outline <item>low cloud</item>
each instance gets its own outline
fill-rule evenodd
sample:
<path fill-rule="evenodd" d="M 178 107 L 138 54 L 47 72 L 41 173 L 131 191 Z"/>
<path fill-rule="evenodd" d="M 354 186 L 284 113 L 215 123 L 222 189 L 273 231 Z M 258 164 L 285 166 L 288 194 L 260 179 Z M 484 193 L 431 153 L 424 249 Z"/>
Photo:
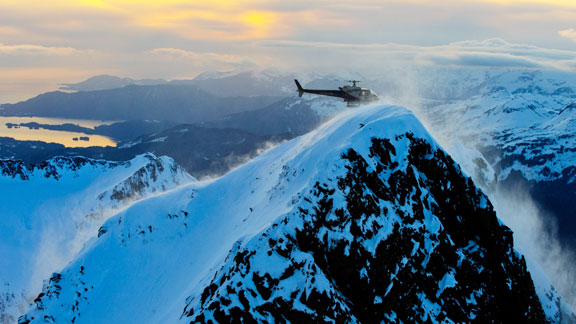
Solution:
<path fill-rule="evenodd" d="M 445 46 L 449 48 L 454 48 L 463 51 L 490 53 L 496 53 L 510 55 L 520 57 L 529 57 L 535 59 L 558 60 L 568 60 L 573 59 L 576 55 L 575 51 L 553 49 L 524 44 L 511 43 L 499 38 L 494 38 L 481 41 L 477 41 L 471 40 L 467 41 L 455 42 Z"/>
<path fill-rule="evenodd" d="M 576 42 L 576 30 L 573 28 L 569 28 L 571 29 L 562 30 L 558 32 L 559 35 L 565 38 L 567 38 L 575 42 Z"/>
<path fill-rule="evenodd" d="M 0 55 L 13 55 L 17 56 L 21 55 L 32 56 L 64 56 L 77 55 L 82 54 L 88 51 L 83 51 L 70 47 L 50 47 L 39 45 L 23 44 L 25 45 L 9 45 L 0 43 Z"/>
<path fill-rule="evenodd" d="M 176 48 L 158 48 L 145 52 L 150 55 L 165 57 L 172 59 L 183 59 L 189 61 L 194 65 L 201 68 L 205 68 L 214 69 L 223 68 L 246 69 L 258 67 L 258 64 L 247 58 L 229 54 L 207 53 L 202 53 Z"/>
<path fill-rule="evenodd" d="M 440 55 L 429 55 L 425 56 L 427 60 L 439 65 L 452 65 L 459 66 L 482 67 L 504 67 L 537 68 L 541 68 L 545 66 L 533 60 L 512 55 L 487 53 L 454 53 L 456 54 Z"/>
<path fill-rule="evenodd" d="M 13 26 L 0 26 L 0 35 L 5 36 L 20 36 L 24 33 L 23 32 L 20 28 L 17 28 Z"/>
<path fill-rule="evenodd" d="M 408 45 L 392 43 L 370 44 L 357 44 L 322 42 L 287 41 L 279 40 L 262 41 L 258 43 L 261 47 L 274 48 L 303 52 L 311 52 L 317 55 L 324 53 L 329 53 L 329 57 L 336 58 L 341 58 L 353 56 L 362 57 L 364 63 L 369 59 L 379 63 L 392 60 L 401 62 L 432 65 L 444 65 L 468 67 L 502 67 L 540 69 L 551 69 L 572 70 L 574 66 L 575 51 L 551 49 L 523 44 L 514 44 L 498 38 L 480 41 L 470 40 L 441 45 L 428 46 Z M 572 31 L 576 41 L 576 31 Z"/>

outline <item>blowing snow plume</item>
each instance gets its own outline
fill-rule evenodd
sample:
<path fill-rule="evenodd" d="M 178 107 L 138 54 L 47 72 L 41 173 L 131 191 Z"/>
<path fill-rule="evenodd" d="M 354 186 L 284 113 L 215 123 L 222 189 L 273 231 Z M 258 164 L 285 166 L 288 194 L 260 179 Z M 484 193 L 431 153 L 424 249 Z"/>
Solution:
<path fill-rule="evenodd" d="M 517 249 L 527 257 L 528 268 L 535 277 L 542 278 L 542 273 L 551 281 L 535 282 L 540 294 L 550 289 L 550 282 L 564 299 L 568 305 L 563 305 L 563 311 L 567 313 L 572 309 L 576 309 L 576 293 L 574 289 L 576 285 L 576 261 L 574 252 L 560 243 L 557 236 L 557 224 L 537 206 L 525 188 L 520 187 L 512 188 L 503 188 L 499 185 L 496 190 L 489 194 L 498 214 L 505 223 L 513 229 Z M 556 293 L 545 297 L 541 296 L 541 299 L 549 299 L 549 303 L 561 303 Z"/>

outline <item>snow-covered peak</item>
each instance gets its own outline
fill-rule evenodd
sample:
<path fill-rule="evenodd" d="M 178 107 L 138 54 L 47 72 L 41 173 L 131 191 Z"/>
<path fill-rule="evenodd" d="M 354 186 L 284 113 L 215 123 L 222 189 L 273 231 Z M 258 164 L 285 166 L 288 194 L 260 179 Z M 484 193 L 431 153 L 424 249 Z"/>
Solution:
<path fill-rule="evenodd" d="M 20 319 L 22 323 L 35 323 L 47 319 L 58 323 L 145 322 L 150 323 L 271 321 L 310 322 L 365 322 L 369 320 L 397 322 L 456 321 L 507 319 L 543 321 L 544 315 L 522 258 L 513 250 L 511 232 L 498 221 L 487 199 L 436 143 L 414 115 L 405 108 L 377 104 L 345 111 L 313 132 L 280 145 L 218 179 L 192 183 L 182 188 L 138 202 L 107 221 L 101 228 L 99 237 L 73 262 L 61 272 L 52 275 L 29 313 Z"/>
<path fill-rule="evenodd" d="M 198 81 L 202 80 L 206 80 L 219 79 L 234 76 L 240 73 L 242 73 L 242 71 L 237 71 L 233 70 L 235 71 L 229 71 L 225 72 L 219 71 L 206 71 L 198 75 L 193 79 Z"/>

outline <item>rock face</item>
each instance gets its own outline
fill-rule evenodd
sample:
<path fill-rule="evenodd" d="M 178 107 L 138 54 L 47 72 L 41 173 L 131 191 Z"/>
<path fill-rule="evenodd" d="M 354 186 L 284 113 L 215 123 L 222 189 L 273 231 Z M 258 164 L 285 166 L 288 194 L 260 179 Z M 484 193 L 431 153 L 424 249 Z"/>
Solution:
<path fill-rule="evenodd" d="M 20 323 L 86 323 L 109 322 L 190 323 L 276 322 L 281 323 L 370 323 L 374 322 L 407 323 L 495 322 L 502 323 L 543 323 L 547 320 L 522 256 L 514 250 L 512 232 L 498 220 L 487 198 L 436 143 L 413 115 L 404 108 L 374 105 L 346 112 L 311 133 L 281 145 L 221 178 L 210 182 L 196 183 L 160 196 L 142 201 L 106 221 L 96 242 L 60 273 L 53 274 L 27 314 L 20 318 Z"/>

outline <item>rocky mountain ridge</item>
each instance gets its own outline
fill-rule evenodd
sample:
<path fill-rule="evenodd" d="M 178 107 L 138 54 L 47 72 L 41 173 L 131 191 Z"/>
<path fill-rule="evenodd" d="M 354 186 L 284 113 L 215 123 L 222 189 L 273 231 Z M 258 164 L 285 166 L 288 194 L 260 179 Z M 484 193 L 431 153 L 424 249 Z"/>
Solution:
<path fill-rule="evenodd" d="M 498 322 L 560 323 L 564 314 L 554 299 L 551 304 L 546 295 L 538 295 L 523 256 L 514 250 L 512 232 L 498 220 L 487 198 L 433 139 L 413 114 L 403 108 L 381 105 L 372 105 L 343 113 L 311 133 L 278 146 L 225 176 L 214 180 L 192 183 L 178 190 L 141 201 L 110 219 L 101 228 L 99 238 L 62 271 L 51 276 L 29 312 L 19 322 L 95 323 L 104 321 L 165 323 L 214 322 L 358 322 Z"/>

